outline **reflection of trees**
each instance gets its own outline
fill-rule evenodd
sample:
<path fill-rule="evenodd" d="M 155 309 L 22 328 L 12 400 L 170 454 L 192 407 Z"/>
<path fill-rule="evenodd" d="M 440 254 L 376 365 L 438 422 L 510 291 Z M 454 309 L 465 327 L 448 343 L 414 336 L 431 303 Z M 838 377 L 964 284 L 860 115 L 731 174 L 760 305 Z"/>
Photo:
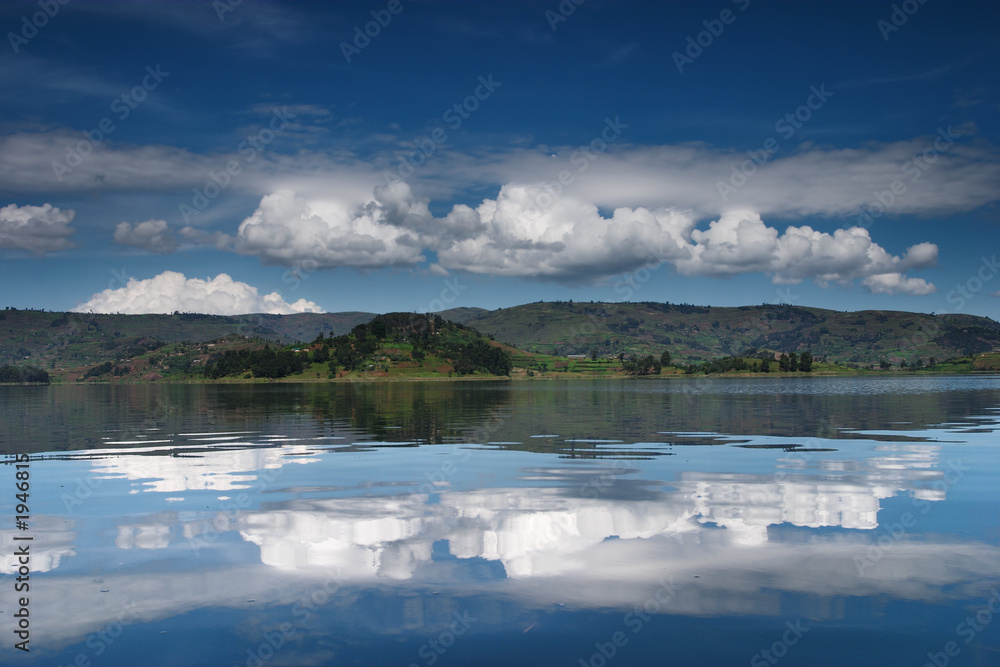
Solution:
<path fill-rule="evenodd" d="M 304 386 L 304 398 L 308 401 L 313 417 L 347 427 L 368 438 L 391 440 L 416 440 L 433 444 L 466 440 L 466 431 L 489 421 L 502 412 L 510 394 L 508 383 L 498 384 L 478 381 L 467 383 L 458 382 L 412 383 L 369 383 Z"/>
<path fill-rule="evenodd" d="M 466 428 L 488 420 L 501 409 L 507 391 L 481 391 L 464 383 L 451 383 L 170 385 L 100 385 L 84 387 L 22 387 L 0 394 L 0 411 L 17 417 L 0 420 L 0 446 L 6 451 L 71 451 L 104 447 L 104 437 L 116 441 L 169 436 L 187 432 L 252 430 L 306 437 L 348 430 L 365 439 L 416 440 L 438 443 L 450 440 L 461 441 Z"/>
<path fill-rule="evenodd" d="M 722 378 L 695 380 L 554 383 L 548 386 L 532 383 L 525 391 L 513 386 L 504 408 L 512 417 L 491 435 L 492 440 L 524 443 L 509 448 L 564 452 L 574 457 L 633 455 L 642 454 L 624 446 L 579 442 L 588 439 L 619 439 L 625 443 L 675 440 L 659 432 L 697 432 L 835 439 L 854 437 L 842 429 L 903 431 L 918 430 L 980 414 L 1000 401 L 1000 393 L 995 390 L 912 393 L 854 393 L 830 394 L 803 393 L 834 379 L 803 380 L 767 379 L 747 381 Z M 533 434 L 559 434 L 557 439 L 528 439 Z M 760 393 L 739 393 L 741 387 L 755 388 Z M 697 440 L 685 439 L 687 444 L 698 444 Z M 772 386 L 774 391 L 761 391 Z"/>
<path fill-rule="evenodd" d="M 963 379 L 971 388 L 958 391 L 929 391 L 949 378 L 912 379 L 927 384 L 926 393 L 894 393 L 895 380 L 865 382 L 857 379 L 819 378 L 814 379 L 678 379 L 632 381 L 359 383 L 355 384 L 125 385 L 19 387 L 0 393 L 0 412 L 13 417 L 0 420 L 0 446 L 5 451 L 81 450 L 103 446 L 102 436 L 123 440 L 201 431 L 253 430 L 305 437 L 350 431 L 359 439 L 410 440 L 432 443 L 455 441 L 520 443 L 502 446 L 521 450 L 562 452 L 574 457 L 635 456 L 664 451 L 662 445 L 639 451 L 580 440 L 614 439 L 627 443 L 670 440 L 662 431 L 831 438 L 851 437 L 843 428 L 867 430 L 915 430 L 980 414 L 1000 403 L 1000 391 L 973 389 L 976 378 Z M 840 394 L 809 393 L 832 388 L 845 391 Z M 530 438 L 541 434 L 557 434 L 559 438 Z"/>

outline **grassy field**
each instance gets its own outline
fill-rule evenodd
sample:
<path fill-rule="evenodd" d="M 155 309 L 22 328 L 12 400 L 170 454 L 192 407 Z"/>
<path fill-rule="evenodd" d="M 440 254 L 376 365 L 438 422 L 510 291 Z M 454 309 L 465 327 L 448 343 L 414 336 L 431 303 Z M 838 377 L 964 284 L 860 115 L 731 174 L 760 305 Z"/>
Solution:
<path fill-rule="evenodd" d="M 978 355 L 971 360 L 973 370 L 980 371 L 1000 371 L 1000 352 L 991 352 Z"/>

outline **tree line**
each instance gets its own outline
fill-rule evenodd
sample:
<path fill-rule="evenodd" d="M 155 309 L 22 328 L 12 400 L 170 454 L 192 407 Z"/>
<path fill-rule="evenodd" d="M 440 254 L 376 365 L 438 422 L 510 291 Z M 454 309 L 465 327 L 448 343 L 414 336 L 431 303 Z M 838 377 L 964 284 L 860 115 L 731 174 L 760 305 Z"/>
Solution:
<path fill-rule="evenodd" d="M 619 360 L 625 373 L 631 375 L 641 375 L 660 374 L 663 367 L 671 366 L 671 357 L 669 351 L 664 351 L 657 360 L 651 353 L 642 357 L 634 355 L 630 357 L 625 357 L 624 354 L 619 354 Z M 592 359 L 596 358 L 596 354 L 592 354 Z"/>
<path fill-rule="evenodd" d="M 49 374 L 44 370 L 37 367 L 25 366 L 4 365 L 0 367 L 0 383 L 31 383 L 50 384 L 50 379 Z"/>
<path fill-rule="evenodd" d="M 805 351 L 800 355 L 794 352 L 789 354 L 783 353 L 778 357 L 776 369 L 774 367 L 773 353 L 749 350 L 742 355 L 726 357 L 709 361 L 699 364 L 689 364 L 684 371 L 688 374 L 702 373 L 711 374 L 730 372 L 755 372 L 768 373 L 776 370 L 781 372 L 812 372 L 814 360 L 810 350 Z"/>

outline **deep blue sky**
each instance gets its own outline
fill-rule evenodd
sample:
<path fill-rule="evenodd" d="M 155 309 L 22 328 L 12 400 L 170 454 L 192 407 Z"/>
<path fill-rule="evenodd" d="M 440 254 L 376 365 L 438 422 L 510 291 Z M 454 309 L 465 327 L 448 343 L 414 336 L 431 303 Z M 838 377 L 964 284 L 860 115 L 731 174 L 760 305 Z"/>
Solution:
<path fill-rule="evenodd" d="M 3 306 L 104 311 L 423 310 L 454 306 L 500 307 L 538 300 L 648 300 L 727 305 L 785 302 L 847 310 L 870 308 L 1000 315 L 1000 277 L 991 265 L 998 248 L 1000 4 L 940 1 L 893 3 L 695 2 L 503 2 L 243 3 L 220 13 L 221 3 L 91 3 L 73 0 L 49 18 L 37 2 L 0 4 L 0 86 L 0 290 Z M 367 42 L 355 40 L 374 12 L 390 20 Z M 209 200 L 198 199 L 213 174 L 228 184 Z M 858 216 L 877 202 L 877 191 L 889 205 L 879 217 Z M 551 198 L 561 172 L 567 184 Z M 419 167 L 398 169 L 408 155 Z M 742 163 L 749 176 L 730 179 Z M 722 198 L 719 183 L 737 186 Z M 748 150 L 763 164 L 746 163 Z"/>

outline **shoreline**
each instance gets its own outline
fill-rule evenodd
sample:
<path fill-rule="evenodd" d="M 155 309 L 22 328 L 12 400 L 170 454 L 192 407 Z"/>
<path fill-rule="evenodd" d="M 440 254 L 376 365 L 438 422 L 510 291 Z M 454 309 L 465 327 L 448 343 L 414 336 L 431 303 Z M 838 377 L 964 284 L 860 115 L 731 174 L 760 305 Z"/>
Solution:
<path fill-rule="evenodd" d="M 1000 375 L 1000 370 L 974 370 L 962 372 L 938 371 L 895 372 L 859 370 L 860 371 L 827 372 L 716 373 L 712 374 L 694 373 L 676 373 L 636 376 L 621 374 L 552 373 L 527 377 L 523 373 L 512 376 L 408 377 L 298 378 L 248 378 L 220 379 L 216 380 L 188 378 L 125 382 L 93 381 L 89 382 L 69 382 L 56 380 L 49 383 L 0 383 L 0 386 L 81 386 L 99 385 L 105 386 L 164 385 L 264 385 L 287 384 L 371 384 L 459 382 L 556 382 L 590 380 L 639 380 L 691 378 L 717 378 L 722 379 L 755 378 L 856 377 L 878 377 L 891 378 L 925 376 L 979 376 Z"/>

